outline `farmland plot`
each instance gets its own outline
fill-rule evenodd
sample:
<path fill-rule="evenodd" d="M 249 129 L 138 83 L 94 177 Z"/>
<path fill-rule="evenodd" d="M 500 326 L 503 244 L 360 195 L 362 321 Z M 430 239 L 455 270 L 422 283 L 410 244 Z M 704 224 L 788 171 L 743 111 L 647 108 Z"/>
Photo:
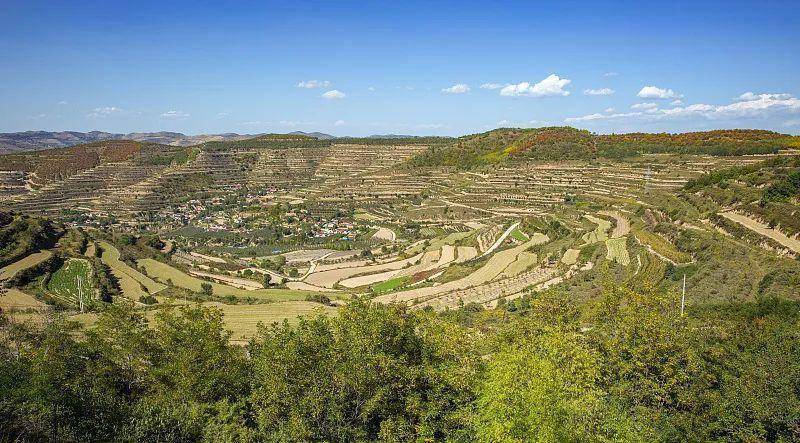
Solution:
<path fill-rule="evenodd" d="M 594 223 L 598 226 L 593 231 L 586 233 L 581 237 L 585 244 L 586 245 L 604 241 L 608 238 L 607 232 L 611 227 L 611 223 L 606 220 L 592 216 L 587 214 L 583 216 L 593 223 Z"/>
<path fill-rule="evenodd" d="M 628 266 L 630 263 L 630 259 L 626 245 L 627 241 L 627 237 L 620 237 L 618 238 L 611 238 L 606 240 L 607 254 L 606 258 L 615 261 L 624 266 Z"/>
<path fill-rule="evenodd" d="M 250 297 L 267 300 L 281 301 L 290 300 L 300 300 L 304 299 L 306 295 L 312 292 L 306 291 L 275 289 L 261 289 L 249 291 L 214 282 L 206 282 L 198 278 L 189 275 L 167 264 L 148 258 L 138 260 L 139 265 L 144 266 L 148 274 L 161 281 L 165 282 L 169 279 L 176 286 L 182 287 L 197 292 L 201 292 L 201 283 L 209 283 L 213 290 L 213 295 L 226 296 L 230 295 L 232 296 L 245 298 Z"/>
<path fill-rule="evenodd" d="M 166 286 L 153 280 L 120 260 L 120 252 L 111 244 L 107 242 L 100 242 L 99 245 L 102 251 L 101 260 L 110 268 L 113 275 L 118 279 L 121 288 L 125 296 L 135 300 L 142 296 L 149 294 L 156 294 L 166 288 Z M 145 290 L 141 289 L 143 285 Z"/>
<path fill-rule="evenodd" d="M 537 236 L 522 245 L 495 253 L 483 266 L 471 274 L 461 279 L 441 284 L 436 286 L 426 287 L 402 291 L 377 297 L 373 300 L 386 303 L 411 301 L 430 298 L 442 294 L 462 289 L 479 286 L 492 280 L 499 275 L 513 262 L 517 259 L 518 255 L 534 245 L 540 244 L 542 237 L 547 238 L 545 235 Z"/>
<path fill-rule="evenodd" d="M 29 255 L 0 269 L 0 281 L 8 279 L 14 276 L 18 272 L 36 265 L 48 259 L 52 256 L 52 252 L 48 251 L 41 251 Z"/>
<path fill-rule="evenodd" d="M 47 285 L 47 290 L 56 296 L 79 305 L 81 299 L 86 301 L 94 298 L 95 290 L 91 280 L 92 272 L 91 264 L 86 259 L 80 259 L 70 258 L 52 275 Z"/>
<path fill-rule="evenodd" d="M 751 218 L 734 212 L 726 212 L 719 214 L 722 216 L 743 226 L 752 231 L 769 238 L 784 246 L 794 252 L 800 254 L 800 241 L 796 238 L 790 238 L 778 230 L 770 228 L 770 227 Z"/>
<path fill-rule="evenodd" d="M 423 254 L 418 254 L 407 259 L 381 264 L 347 268 L 336 269 L 318 272 L 309 275 L 305 280 L 305 282 L 313 285 L 331 288 L 338 282 L 359 274 L 366 274 L 382 272 L 392 270 L 399 270 L 403 268 L 408 264 L 412 264 L 421 259 Z"/>

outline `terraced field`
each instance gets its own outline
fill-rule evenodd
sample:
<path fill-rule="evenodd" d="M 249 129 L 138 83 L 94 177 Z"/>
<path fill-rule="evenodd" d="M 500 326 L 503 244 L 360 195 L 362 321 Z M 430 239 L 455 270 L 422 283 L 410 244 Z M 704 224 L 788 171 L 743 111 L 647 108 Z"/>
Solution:
<path fill-rule="evenodd" d="M 52 252 L 48 251 L 41 251 L 30 255 L 18 261 L 8 265 L 0 269 L 0 281 L 6 280 L 11 278 L 18 272 L 36 265 L 52 257 Z"/>
<path fill-rule="evenodd" d="M 55 296 L 78 306 L 82 300 L 85 303 L 95 298 L 95 288 L 93 285 L 91 277 L 92 273 L 92 268 L 88 260 L 71 258 L 66 261 L 51 277 L 47 285 L 47 290 Z"/>
<path fill-rule="evenodd" d="M 161 262 L 147 258 L 138 260 L 138 266 L 144 266 L 148 275 L 161 282 L 170 282 L 174 285 L 197 292 L 201 292 L 202 288 L 202 283 L 208 283 L 212 286 L 213 294 L 220 296 L 232 296 L 242 298 L 254 298 L 262 300 L 273 301 L 304 300 L 306 296 L 313 292 L 307 291 L 280 289 L 272 289 L 246 290 L 212 282 L 207 282 L 201 279 L 189 275 L 173 267 Z"/>
<path fill-rule="evenodd" d="M 120 253 L 118 249 L 108 242 L 100 242 L 99 245 L 102 251 L 101 260 L 110 268 L 112 273 L 118 280 L 124 296 L 133 300 L 137 300 L 141 297 L 149 295 L 155 295 L 167 287 L 166 285 L 156 282 L 120 260 Z"/>

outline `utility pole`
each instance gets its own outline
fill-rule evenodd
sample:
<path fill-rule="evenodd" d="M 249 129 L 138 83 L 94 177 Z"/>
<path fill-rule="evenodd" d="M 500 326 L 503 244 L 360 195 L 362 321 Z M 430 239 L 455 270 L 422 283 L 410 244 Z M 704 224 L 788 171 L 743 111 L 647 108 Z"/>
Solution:
<path fill-rule="evenodd" d="M 79 304 L 81 313 L 85 312 L 84 311 L 83 295 L 82 286 L 82 280 L 81 276 L 77 276 L 78 286 L 78 292 Z"/>
<path fill-rule="evenodd" d="M 686 285 L 686 275 L 684 272 L 683 279 L 683 285 L 681 301 L 681 317 L 684 316 L 685 301 Z"/>

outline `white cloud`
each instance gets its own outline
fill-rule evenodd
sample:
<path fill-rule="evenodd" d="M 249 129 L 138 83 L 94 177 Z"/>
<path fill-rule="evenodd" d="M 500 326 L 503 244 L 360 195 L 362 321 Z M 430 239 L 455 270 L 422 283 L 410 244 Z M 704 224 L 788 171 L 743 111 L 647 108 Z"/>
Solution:
<path fill-rule="evenodd" d="M 300 126 L 312 126 L 316 124 L 315 122 L 311 121 L 302 121 L 286 120 L 282 120 L 278 122 L 278 125 L 292 128 Z"/>
<path fill-rule="evenodd" d="M 604 109 L 604 112 L 610 114 L 615 112 L 615 108 L 611 107 Z"/>
<path fill-rule="evenodd" d="M 659 88 L 655 86 L 644 86 L 637 95 L 638 97 L 646 99 L 669 99 L 680 98 L 681 96 L 677 94 L 671 89 L 667 89 Z"/>
<path fill-rule="evenodd" d="M 585 89 L 583 92 L 584 95 L 595 96 L 604 96 L 613 95 L 616 91 L 610 88 L 602 88 L 600 89 Z"/>
<path fill-rule="evenodd" d="M 800 99 L 796 98 L 790 94 L 761 94 L 752 100 L 738 101 L 725 105 L 713 105 L 700 103 L 666 109 L 650 108 L 643 112 L 634 112 L 623 114 L 613 114 L 609 115 L 595 114 L 579 117 L 573 117 L 565 119 L 566 122 L 580 122 L 627 117 L 652 121 L 678 119 L 691 119 L 704 118 L 710 120 L 724 120 L 733 122 L 743 118 L 766 118 L 800 114 Z"/>
<path fill-rule="evenodd" d="M 63 100 L 61 101 L 60 102 L 59 100 L 58 105 L 67 105 L 68 103 L 67 101 Z"/>
<path fill-rule="evenodd" d="M 634 116 L 638 116 L 643 114 L 640 112 L 633 112 L 629 113 L 605 114 L 596 113 L 578 117 L 565 118 L 565 122 L 569 123 L 599 120 L 603 120 L 616 119 Z"/>
<path fill-rule="evenodd" d="M 329 99 L 329 100 L 342 99 L 346 97 L 346 94 L 338 90 L 332 90 L 326 92 L 321 95 L 322 98 Z"/>
<path fill-rule="evenodd" d="M 216 114 L 216 118 L 219 119 L 227 117 L 231 114 L 227 112 L 220 112 Z"/>
<path fill-rule="evenodd" d="M 444 93 L 449 94 L 462 94 L 470 91 L 471 89 L 468 85 L 464 84 L 456 84 L 452 86 L 447 88 L 443 88 L 441 91 Z"/>
<path fill-rule="evenodd" d="M 670 101 L 670 105 L 675 106 L 679 106 L 684 104 L 684 102 L 683 101 L 679 99 L 676 99 L 671 102 Z"/>
<path fill-rule="evenodd" d="M 738 97 L 738 100 L 743 101 L 753 101 L 761 99 L 772 99 L 783 100 L 791 98 L 791 94 L 784 93 L 770 94 L 755 94 L 752 92 L 745 92 Z"/>
<path fill-rule="evenodd" d="M 651 102 L 648 102 L 644 103 L 638 103 L 631 105 L 631 109 L 641 110 L 657 108 L 658 104 Z"/>
<path fill-rule="evenodd" d="M 124 111 L 120 108 L 112 106 L 108 106 L 106 107 L 102 107 L 94 108 L 93 111 L 88 114 L 87 113 L 87 117 L 94 118 L 100 118 L 105 117 L 123 112 Z"/>
<path fill-rule="evenodd" d="M 561 78 L 553 73 L 551 75 L 539 82 L 532 85 L 528 82 L 524 82 L 517 84 L 511 84 L 506 86 L 501 89 L 500 95 L 505 96 L 549 97 L 550 96 L 567 96 L 571 93 L 563 89 L 572 82 L 571 80 Z"/>
<path fill-rule="evenodd" d="M 321 81 L 315 80 L 310 80 L 306 81 L 300 81 L 295 87 L 309 89 L 322 88 L 326 88 L 330 86 L 332 82 L 325 80 Z"/>
<path fill-rule="evenodd" d="M 507 126 L 512 122 L 508 121 L 510 120 L 504 119 L 497 122 L 497 126 L 504 127 L 502 126 Z"/>
<path fill-rule="evenodd" d="M 613 72 L 613 71 L 611 72 L 607 72 L 602 75 L 605 77 L 612 77 L 617 76 L 620 74 L 617 72 Z"/>
<path fill-rule="evenodd" d="M 370 86 L 366 89 L 368 89 L 368 91 L 373 92 L 377 89 L 376 88 L 372 86 Z"/>
<path fill-rule="evenodd" d="M 508 85 L 504 84 L 495 83 L 489 82 L 491 83 L 485 83 L 480 86 L 481 89 L 493 90 L 500 89 Z"/>
<path fill-rule="evenodd" d="M 333 123 L 333 126 L 338 127 L 343 126 L 347 123 L 343 120 L 338 120 Z"/>
<path fill-rule="evenodd" d="M 179 110 L 171 110 L 161 114 L 162 119 L 163 118 L 174 119 L 179 119 L 186 118 L 190 116 L 190 114 L 184 112 Z"/>

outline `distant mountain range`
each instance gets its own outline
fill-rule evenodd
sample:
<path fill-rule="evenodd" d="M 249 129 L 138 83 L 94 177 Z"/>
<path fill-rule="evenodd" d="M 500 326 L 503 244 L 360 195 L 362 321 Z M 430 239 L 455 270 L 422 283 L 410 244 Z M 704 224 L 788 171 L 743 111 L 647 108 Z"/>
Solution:
<path fill-rule="evenodd" d="M 234 133 L 191 135 L 173 132 L 150 132 L 121 134 L 97 131 L 86 132 L 64 131 L 60 132 L 42 131 L 27 131 L 12 133 L 0 133 L 0 154 L 65 147 L 86 143 L 108 140 L 131 140 L 177 146 L 189 146 L 211 141 L 236 141 L 255 137 L 262 134 L 238 134 Z M 291 134 L 303 135 L 323 139 L 331 139 L 336 137 L 331 135 L 318 132 L 308 133 L 298 131 Z"/>

